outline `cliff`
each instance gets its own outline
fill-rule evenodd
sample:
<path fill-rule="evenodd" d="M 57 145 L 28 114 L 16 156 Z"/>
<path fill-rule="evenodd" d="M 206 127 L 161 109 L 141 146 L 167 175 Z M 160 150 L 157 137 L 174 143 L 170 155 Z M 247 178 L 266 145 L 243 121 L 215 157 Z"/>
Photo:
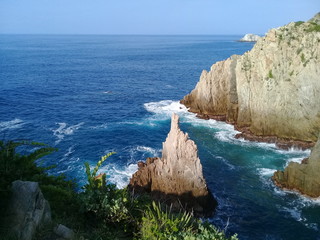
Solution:
<path fill-rule="evenodd" d="M 303 147 L 311 147 L 317 139 L 320 129 L 320 33 L 317 14 L 314 18 L 307 22 L 295 22 L 276 29 L 272 29 L 254 45 L 253 49 L 240 56 L 235 55 L 225 60 L 214 64 L 209 72 L 203 71 L 195 89 L 181 101 L 192 112 L 198 113 L 200 117 L 222 120 L 235 124 L 236 128 L 244 133 L 239 136 L 252 140 L 275 142 L 284 147 L 284 142 L 294 145 L 308 143 Z"/>
<path fill-rule="evenodd" d="M 139 169 L 132 177 L 128 186 L 134 193 L 149 192 L 153 198 L 173 205 L 173 209 L 185 209 L 193 211 L 197 215 L 211 215 L 217 203 L 213 198 L 207 187 L 202 171 L 202 166 L 198 157 L 197 148 L 196 144 L 189 138 L 187 133 L 183 133 L 179 127 L 179 116 L 174 114 L 171 123 L 171 129 L 163 145 L 162 158 L 148 158 L 146 163 L 139 163 Z"/>
<path fill-rule="evenodd" d="M 246 35 L 238 41 L 243 42 L 254 42 L 259 41 L 257 40 L 261 38 L 261 37 L 257 35 L 253 34 L 246 34 Z"/>
<path fill-rule="evenodd" d="M 304 160 L 301 164 L 294 162 L 290 162 L 288 166 L 286 167 L 284 171 L 279 171 L 275 172 L 272 178 L 276 185 L 283 188 L 288 189 L 295 190 L 312 197 L 320 197 L 320 137 L 315 146 L 312 150 L 311 154 L 309 158 Z"/>

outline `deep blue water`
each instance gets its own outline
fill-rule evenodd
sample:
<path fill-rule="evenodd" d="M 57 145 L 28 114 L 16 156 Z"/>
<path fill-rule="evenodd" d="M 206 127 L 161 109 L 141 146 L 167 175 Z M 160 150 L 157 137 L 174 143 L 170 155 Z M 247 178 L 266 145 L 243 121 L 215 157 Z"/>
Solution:
<path fill-rule="evenodd" d="M 232 126 L 211 120 L 200 120 L 186 110 L 177 102 L 193 89 L 203 69 L 209 70 L 213 63 L 224 59 L 234 54 L 241 54 L 251 49 L 254 44 L 235 42 L 242 36 L 109 36 L 87 35 L 0 35 L 0 139 L 28 139 L 46 143 L 58 148 L 59 151 L 45 158 L 44 165 L 58 164 L 56 168 L 51 170 L 51 174 L 63 173 L 79 182 L 80 186 L 85 183 L 84 162 L 88 161 L 93 167 L 101 156 L 115 150 L 117 154 L 108 159 L 102 170 L 109 174 L 109 180 L 122 187 L 127 184 L 130 176 L 136 169 L 136 162 L 152 156 L 160 156 L 162 144 L 169 130 L 171 112 L 177 112 L 181 117 L 181 128 L 188 133 L 198 146 L 204 173 L 210 189 L 218 200 L 219 206 L 215 216 L 210 220 L 221 229 L 226 229 L 228 234 L 237 233 L 240 239 L 305 239 L 320 240 L 320 202 L 301 197 L 295 193 L 285 192 L 276 188 L 269 179 L 276 169 L 283 169 L 290 160 L 299 161 L 310 153 L 297 150 L 283 151 L 270 144 L 256 143 L 233 139 L 235 132 Z"/>

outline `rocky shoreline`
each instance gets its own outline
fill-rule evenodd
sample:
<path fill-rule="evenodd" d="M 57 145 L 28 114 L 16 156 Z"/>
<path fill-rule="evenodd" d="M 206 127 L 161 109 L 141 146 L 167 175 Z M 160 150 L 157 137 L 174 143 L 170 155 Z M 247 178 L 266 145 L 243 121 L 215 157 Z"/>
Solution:
<path fill-rule="evenodd" d="M 218 121 L 226 122 L 226 123 L 234 125 L 235 130 L 241 132 L 233 136 L 237 139 L 244 139 L 250 141 L 262 142 L 267 143 L 273 143 L 279 148 L 284 150 L 288 150 L 292 148 L 294 148 L 304 150 L 310 149 L 315 146 L 315 142 L 314 141 L 310 141 L 296 140 L 285 138 L 280 138 L 274 135 L 272 136 L 266 136 L 268 135 L 261 136 L 255 135 L 255 134 L 251 132 L 249 127 L 239 127 L 233 122 L 228 121 L 226 115 L 212 115 L 199 113 L 191 111 L 189 112 L 195 113 L 197 118 L 207 120 L 212 119 Z"/>

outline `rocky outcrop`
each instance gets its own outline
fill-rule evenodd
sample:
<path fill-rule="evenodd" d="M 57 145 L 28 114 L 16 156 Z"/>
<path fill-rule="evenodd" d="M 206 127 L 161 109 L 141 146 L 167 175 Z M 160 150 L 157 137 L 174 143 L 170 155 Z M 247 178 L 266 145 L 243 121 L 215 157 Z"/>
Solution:
<path fill-rule="evenodd" d="M 224 61 L 218 62 L 212 66 L 209 72 L 203 71 L 195 89 L 181 101 L 185 105 L 193 112 L 198 113 L 200 117 L 222 120 L 235 124 L 236 129 L 243 132 L 239 137 L 262 141 L 277 142 L 283 147 L 287 147 L 286 142 L 290 145 L 298 145 L 303 142 L 305 147 L 311 147 L 317 139 L 320 129 L 320 38 L 319 25 L 312 21 L 292 23 L 276 29 L 272 29 L 254 45 L 253 49 L 240 56 L 235 55 Z"/>
<path fill-rule="evenodd" d="M 212 196 L 207 187 L 202 171 L 202 166 L 197 151 L 197 147 L 194 141 L 190 140 L 187 133 L 183 133 L 179 127 L 179 116 L 174 114 L 171 121 L 171 129 L 163 145 L 162 158 L 148 158 L 145 164 L 140 161 L 138 171 L 133 175 L 130 181 L 129 187 L 134 193 L 149 192 L 153 198 L 173 205 L 174 209 L 186 209 L 194 211 L 195 214 L 202 215 L 211 215 L 217 203 Z"/>
<path fill-rule="evenodd" d="M 33 182 L 23 181 L 17 180 L 12 183 L 12 198 L 11 203 L 9 209 L 9 219 L 11 227 L 12 232 L 15 237 L 20 240 L 31 240 L 33 237 L 37 229 L 42 226 L 51 222 L 51 212 L 49 204 L 45 199 L 41 191 L 37 182 Z"/>
<path fill-rule="evenodd" d="M 243 42 L 254 42 L 258 41 L 261 37 L 257 35 L 253 34 L 246 34 L 246 35 L 238 41 Z"/>
<path fill-rule="evenodd" d="M 273 178 L 273 182 L 280 187 L 287 189 L 299 191 L 303 194 L 313 197 L 320 197 L 320 137 L 315 146 L 312 150 L 310 157 L 306 160 L 306 158 L 301 164 L 294 162 L 290 162 L 288 166 L 286 167 L 284 171 L 278 171 L 274 173 Z"/>

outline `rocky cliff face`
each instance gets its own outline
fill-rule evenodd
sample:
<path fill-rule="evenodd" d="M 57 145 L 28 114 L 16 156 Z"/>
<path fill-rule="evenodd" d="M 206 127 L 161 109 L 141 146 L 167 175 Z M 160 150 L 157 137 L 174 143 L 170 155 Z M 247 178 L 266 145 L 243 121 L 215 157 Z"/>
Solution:
<path fill-rule="evenodd" d="M 168 203 L 172 203 L 174 208 L 178 209 L 182 208 L 192 210 L 197 214 L 202 215 L 210 215 L 216 206 L 216 202 L 213 198 L 208 189 L 202 171 L 202 166 L 198 157 L 197 148 L 196 144 L 188 138 L 188 134 L 182 132 L 179 127 L 178 123 L 179 119 L 178 115 L 172 115 L 171 128 L 166 140 L 163 144 L 162 158 L 149 158 L 146 163 L 139 163 L 139 169 L 132 177 L 130 181 L 129 188 L 135 192 L 150 192 L 153 198 L 157 200 L 162 200 Z"/>
<path fill-rule="evenodd" d="M 273 175 L 273 179 L 276 185 L 283 188 L 295 190 L 312 197 L 320 197 L 320 137 L 313 149 L 309 158 L 305 160 L 300 164 L 295 162 L 291 162 L 285 169 L 284 171 L 278 171 Z"/>
<path fill-rule="evenodd" d="M 245 133 L 241 136 L 249 138 L 256 135 L 258 140 L 263 138 L 267 141 L 288 140 L 308 142 L 315 142 L 320 131 L 320 34 L 317 16 L 308 22 L 302 22 L 292 23 L 276 29 L 272 29 L 262 38 L 258 40 L 253 49 L 240 56 L 233 56 L 224 61 L 218 62 L 212 66 L 209 72 L 203 71 L 199 81 L 194 90 L 181 101 L 194 112 L 205 117 L 223 120 L 235 124 L 236 128 Z"/>

